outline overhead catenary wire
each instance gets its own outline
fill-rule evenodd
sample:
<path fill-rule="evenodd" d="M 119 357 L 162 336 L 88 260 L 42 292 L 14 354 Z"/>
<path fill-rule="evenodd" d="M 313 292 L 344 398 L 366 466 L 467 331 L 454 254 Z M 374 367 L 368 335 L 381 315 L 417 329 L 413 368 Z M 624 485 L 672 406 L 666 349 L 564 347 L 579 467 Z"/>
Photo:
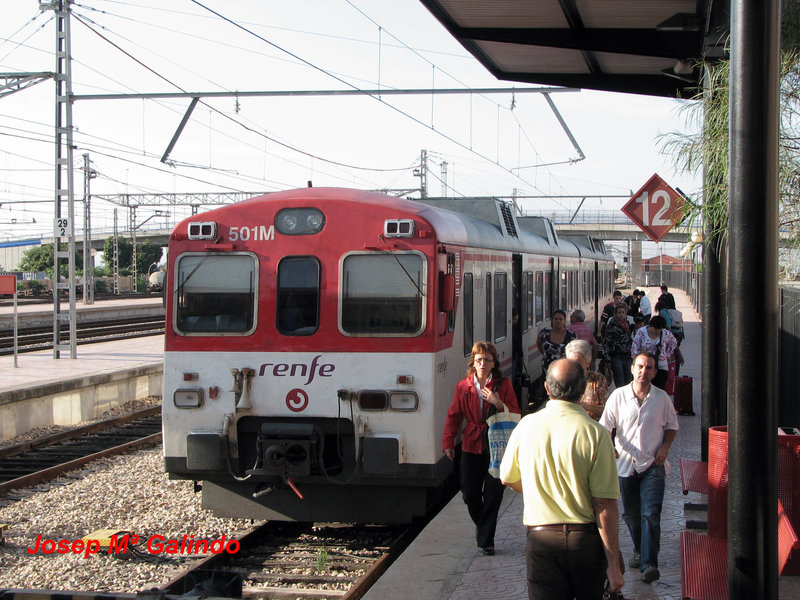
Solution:
<path fill-rule="evenodd" d="M 385 33 L 395 39 L 399 44 L 413 53 L 422 60 L 431 65 L 434 70 L 438 68 L 438 70 L 466 89 L 471 89 L 469 85 L 425 57 L 421 52 L 407 44 L 387 30 L 384 26 L 380 24 L 367 14 L 351 0 L 345 0 L 351 6 L 360 14 L 381 31 L 381 33 Z M 483 93 L 478 93 L 478 95 L 487 101 L 497 106 L 498 110 L 505 109 L 501 104 L 493 100 Z M 538 158 L 540 156 L 529 135 L 525 131 L 525 138 L 528 144 Z M 512 114 L 519 127 L 523 129 L 522 125 L 514 112 L 514 98 L 512 98 L 512 106 L 506 110 Z M 549 98 L 545 94 L 548 103 L 558 119 L 564 126 L 563 121 Z M 573 145 L 577 144 L 571 134 L 565 130 Z M 585 158 L 581 150 L 578 148 L 581 159 Z M 550 163 L 553 164 L 563 164 L 561 163 Z"/>
<path fill-rule="evenodd" d="M 189 1 L 217 16 L 226 22 L 259 39 L 265 43 L 285 53 L 311 68 L 320 72 L 353 89 L 361 91 L 357 86 L 334 74 L 267 39 L 230 18 L 196 0 Z M 434 132 L 462 148 L 491 162 L 490 158 L 470 148 L 463 143 L 425 123 L 418 118 L 391 104 L 374 94 L 365 94 L 418 124 Z M 511 176 L 530 185 L 525 179 L 502 166 Z"/>
<path fill-rule="evenodd" d="M 202 169 L 206 169 L 227 177 L 234 177 L 239 181 L 246 180 L 250 178 L 248 175 L 228 172 L 225 172 L 225 169 L 218 169 L 217 167 L 213 166 L 213 162 L 207 166 L 202 164 L 193 164 L 185 162 L 176 161 L 175 165 L 180 165 L 182 168 L 175 172 L 167 170 L 168 171 L 158 170 L 163 173 L 167 173 L 176 177 L 183 178 L 183 168 Z M 418 162 L 416 160 L 412 162 L 412 167 L 404 167 L 403 169 L 399 169 L 394 173 L 391 174 L 392 180 L 396 181 L 400 177 L 414 166 L 418 166 Z M 317 162 L 319 164 L 304 165 L 306 164 L 301 165 L 301 162 L 293 163 L 306 168 L 310 168 L 315 170 L 315 172 L 319 171 L 319 167 L 322 166 L 320 162 L 314 160 L 315 154 L 309 157 L 313 162 Z M 97 138 L 92 141 L 89 140 L 89 138 L 85 138 L 83 141 L 82 147 L 88 149 L 89 151 L 93 151 Z M 383 36 L 380 47 L 389 47 L 390 44 L 387 44 L 387 39 L 390 35 L 388 33 Z M 120 6 L 136 6 L 136 3 L 124 2 L 111 2 L 111 4 L 116 4 Z M 122 162 L 127 162 L 127 158 L 123 156 L 112 156 L 113 159 Z M 242 115 L 238 117 L 238 121 L 239 120 L 247 122 L 251 120 L 246 115 Z M 519 177 L 514 177 L 519 180 L 526 186 L 533 185 L 528 181 Z M 192 181 L 203 180 L 203 176 L 199 177 L 187 177 L 188 180 Z M 243 141 L 234 134 L 226 134 L 224 135 L 229 135 L 233 139 L 237 141 Z M 90 133 L 89 129 L 81 128 L 84 130 L 79 133 L 86 135 Z M 485 157 L 483 157 L 478 153 L 471 153 L 475 156 L 482 160 L 485 160 Z M 151 159 L 151 155 L 142 151 L 138 153 L 145 156 Z M 132 167 L 139 166 L 139 162 L 132 161 L 130 163 Z M 441 74 L 447 72 L 439 67 L 435 67 L 435 70 L 439 70 Z M 419 51 L 421 56 L 424 54 L 430 55 L 430 53 L 423 50 Z M 278 154 L 274 154 L 282 160 L 288 160 L 283 156 Z M 384 81 L 380 81 L 380 86 L 386 86 L 388 82 Z M 228 186 L 238 190 L 237 184 L 233 184 Z M 498 161 L 491 160 L 493 161 L 485 161 L 489 164 L 494 164 Z M 261 147 L 258 148 L 259 152 L 266 149 L 266 144 L 263 148 Z M 265 177 L 261 178 L 257 178 L 265 181 L 265 183 L 270 180 L 266 180 L 266 172 Z M 273 141 L 265 138 L 265 144 L 269 143 Z M 99 144 L 98 151 L 102 150 L 103 144 Z M 462 175 L 467 175 L 467 170 L 461 171 Z M 115 150 L 111 150 L 106 154 L 117 152 L 116 148 Z M 350 167 L 350 165 L 346 165 L 340 168 L 346 169 Z M 278 138 L 281 142 L 286 142 L 286 140 L 279 137 Z M 79 5 L 73 4 L 73 6 L 86 6 L 84 3 Z M 399 110 L 400 114 L 404 114 L 405 111 Z M 368 43 L 375 44 L 374 39 Z M 192 14 L 196 16 L 198 15 L 195 13 L 184 13 L 187 14 Z M 289 186 L 294 187 L 294 185 L 288 184 L 282 184 Z M 428 129 L 434 130 L 436 129 L 432 127 L 428 127 Z M 437 79 L 440 79 L 440 75 L 436 75 Z M 354 40 L 364 43 L 363 40 Z M 202 163 L 204 160 L 196 161 L 197 162 Z M 409 48 L 411 47 L 407 45 L 402 46 Z M 352 175 L 352 177 L 355 181 L 355 175 Z M 374 187 L 382 187 L 376 184 Z M 280 184 L 280 182 L 274 182 L 272 183 Z M 93 69 L 97 73 L 101 72 Z M 144 142 L 141 147 L 144 148 Z M 343 179 L 348 176 L 343 176 L 342 179 Z M 158 8 L 159 11 L 164 9 Z M 231 118 L 226 116 L 226 120 L 227 119 Z M 224 88 L 224 86 L 220 86 L 218 87 Z M 252 122 L 248 124 L 252 126 Z M 253 127 L 253 128 L 257 129 L 257 127 Z M 255 133 L 261 133 L 260 131 Z M 109 144 L 109 148 L 112 144 Z M 228 36 L 231 37 L 236 37 L 234 36 Z M 335 36 L 338 37 L 343 37 L 341 36 Z M 186 70 L 191 72 L 189 69 Z M 513 172 L 511 175 L 514 176 Z M 527 134 L 527 130 L 525 133 Z M 436 132 L 437 134 L 440 132 Z M 246 141 L 243 143 L 247 143 Z M 222 166 L 221 164 L 218 166 Z M 210 79 L 207 80 L 211 81 Z M 260 175 L 260 168 L 259 173 Z"/>
<path fill-rule="evenodd" d="M 265 138 L 275 143 L 293 151 L 318 160 L 331 164 L 353 169 L 372 171 L 395 171 L 404 169 L 388 168 L 381 168 L 365 167 L 357 165 L 352 165 L 329 159 L 319 156 L 282 142 L 274 138 L 252 128 L 238 121 L 234 118 L 219 110 L 207 103 L 201 101 L 202 104 L 214 112 L 227 119 L 237 124 L 248 131 Z M 93 28 L 79 16 L 75 15 L 76 19 L 91 31 L 113 46 L 141 66 L 156 76 L 183 92 L 187 91 L 168 79 L 126 51 Z"/>

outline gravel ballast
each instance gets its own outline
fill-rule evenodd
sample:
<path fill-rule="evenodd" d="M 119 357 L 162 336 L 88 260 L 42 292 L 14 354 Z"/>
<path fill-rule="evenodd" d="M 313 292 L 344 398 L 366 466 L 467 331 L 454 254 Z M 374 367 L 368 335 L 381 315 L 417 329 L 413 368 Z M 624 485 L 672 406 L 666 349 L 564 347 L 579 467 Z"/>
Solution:
<path fill-rule="evenodd" d="M 92 590 L 100 592 L 132 593 L 163 585 L 198 555 L 172 554 L 145 551 L 141 555 L 101 552 L 85 558 L 84 552 L 74 553 L 72 546 L 63 554 L 55 551 L 30 553 L 40 535 L 42 540 L 67 540 L 70 544 L 97 530 L 109 529 L 134 533 L 143 541 L 154 536 L 167 542 L 189 536 L 197 540 L 218 540 L 236 537 L 250 527 L 250 520 L 217 518 L 200 506 L 202 495 L 194 492 L 192 481 L 169 481 L 164 471 L 161 446 L 135 453 L 100 460 L 87 467 L 26 492 L 26 497 L 0 507 L 0 523 L 8 524 L 4 546 L 0 546 L 0 588 L 29 588 L 59 590 Z"/>

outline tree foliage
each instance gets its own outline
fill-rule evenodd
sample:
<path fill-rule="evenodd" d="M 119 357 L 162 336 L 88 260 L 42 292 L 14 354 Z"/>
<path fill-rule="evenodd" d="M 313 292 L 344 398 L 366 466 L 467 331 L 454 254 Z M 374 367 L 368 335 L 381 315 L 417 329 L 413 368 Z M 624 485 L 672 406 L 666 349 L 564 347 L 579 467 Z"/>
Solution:
<path fill-rule="evenodd" d="M 710 241 L 718 249 L 726 242 L 728 230 L 729 174 L 729 80 L 730 66 L 728 61 L 722 61 L 705 67 L 709 81 L 705 92 L 696 96 L 697 101 L 686 105 L 687 120 L 700 125 L 696 134 L 673 132 L 660 136 L 662 151 L 672 155 L 677 168 L 703 177 L 702 198 L 689 198 L 683 223 L 691 222 L 701 215 Z M 782 236 L 791 246 L 800 247 L 800 59 L 795 49 L 784 49 L 781 54 L 779 161 L 779 222 Z"/>
<path fill-rule="evenodd" d="M 137 271 L 139 275 L 146 275 L 150 266 L 154 263 L 158 263 L 161 258 L 162 248 L 149 240 L 145 239 L 140 241 L 137 240 Z M 130 274 L 132 271 L 132 251 L 133 247 L 130 238 L 118 237 L 118 266 L 122 274 Z M 113 269 L 114 243 L 114 237 L 112 236 L 106 239 L 104 244 L 103 255 L 104 262 L 111 271 Z"/>
<path fill-rule="evenodd" d="M 54 261 L 54 248 L 53 244 L 44 244 L 34 247 L 24 252 L 18 267 L 20 271 L 46 272 L 51 277 L 53 273 Z M 81 271 L 82 261 L 82 252 L 76 250 L 75 259 L 76 271 Z M 66 276 L 68 268 L 66 262 L 62 262 L 61 269 L 62 275 Z"/>

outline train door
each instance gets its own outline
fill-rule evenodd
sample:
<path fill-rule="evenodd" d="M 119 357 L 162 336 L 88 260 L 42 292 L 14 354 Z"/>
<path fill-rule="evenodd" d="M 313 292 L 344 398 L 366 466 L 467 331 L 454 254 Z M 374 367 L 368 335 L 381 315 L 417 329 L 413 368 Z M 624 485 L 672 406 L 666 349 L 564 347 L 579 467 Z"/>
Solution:
<path fill-rule="evenodd" d="M 557 305 L 557 299 L 553 297 L 557 292 L 557 286 L 553 284 L 553 280 L 557 281 L 557 259 L 550 258 L 548 268 L 545 272 L 544 283 L 544 291 L 543 322 L 548 322 L 552 313 L 553 307 Z"/>
<path fill-rule="evenodd" d="M 600 317 L 600 298 L 601 294 L 600 289 L 601 289 L 600 280 L 600 268 L 599 261 L 595 260 L 594 259 L 592 272 L 593 282 L 592 306 L 594 319 L 594 329 L 595 335 L 599 340 Z"/>
<path fill-rule="evenodd" d="M 512 333 L 512 381 L 517 398 L 519 406 L 524 406 L 528 403 L 523 401 L 522 379 L 524 363 L 522 338 L 523 330 L 528 321 L 527 314 L 527 303 L 529 292 L 528 283 L 524 278 L 522 268 L 522 256 L 515 253 L 512 257 L 512 317 L 511 321 Z"/>
<path fill-rule="evenodd" d="M 561 285 L 560 281 L 561 267 L 560 261 L 557 257 L 551 264 L 552 267 L 550 296 L 551 298 L 550 309 L 545 315 L 545 320 L 550 321 L 553 311 L 561 307 L 561 298 L 560 289 Z"/>

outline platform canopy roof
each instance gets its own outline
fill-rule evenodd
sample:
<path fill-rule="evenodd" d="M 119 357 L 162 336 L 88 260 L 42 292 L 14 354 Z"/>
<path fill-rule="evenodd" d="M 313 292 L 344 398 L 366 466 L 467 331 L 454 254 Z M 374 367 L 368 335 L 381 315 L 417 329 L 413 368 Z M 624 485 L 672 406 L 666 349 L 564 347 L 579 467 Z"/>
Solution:
<path fill-rule="evenodd" d="M 723 58 L 729 31 L 730 0 L 420 0 L 450 33 L 494 75 L 501 80 L 670 97 L 691 97 L 697 93 L 699 76 L 698 61 Z"/>

